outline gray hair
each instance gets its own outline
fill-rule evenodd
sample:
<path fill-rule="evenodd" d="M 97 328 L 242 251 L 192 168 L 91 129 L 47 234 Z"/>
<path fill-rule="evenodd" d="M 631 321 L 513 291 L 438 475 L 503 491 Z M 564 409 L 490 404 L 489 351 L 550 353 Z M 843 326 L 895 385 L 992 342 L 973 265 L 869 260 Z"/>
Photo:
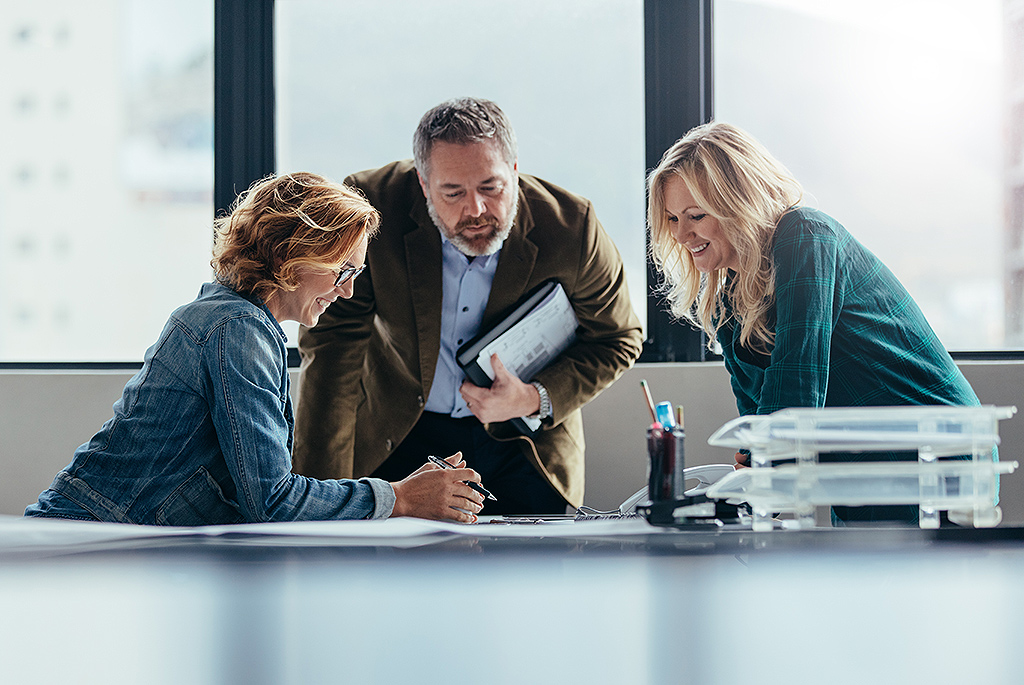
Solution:
<path fill-rule="evenodd" d="M 430 156 L 434 143 L 438 141 L 463 145 L 476 142 L 493 141 L 497 144 L 506 162 L 512 167 L 517 161 L 517 147 L 515 134 L 504 112 L 493 102 L 485 99 L 465 97 L 446 101 L 428 111 L 421 119 L 414 135 L 413 148 L 416 169 L 424 178 L 428 177 Z"/>

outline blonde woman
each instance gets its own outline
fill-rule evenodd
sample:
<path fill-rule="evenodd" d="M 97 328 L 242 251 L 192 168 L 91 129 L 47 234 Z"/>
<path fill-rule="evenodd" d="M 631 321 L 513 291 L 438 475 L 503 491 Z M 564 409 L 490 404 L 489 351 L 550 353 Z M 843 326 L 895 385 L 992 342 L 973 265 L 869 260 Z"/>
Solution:
<path fill-rule="evenodd" d="M 695 323 L 720 343 L 740 415 L 767 414 L 788 407 L 927 405 L 978 405 L 978 399 L 908 292 L 886 266 L 834 219 L 821 211 L 800 206 L 802 191 L 798 182 L 758 141 L 737 127 L 716 122 L 696 127 L 674 144 L 649 177 L 649 222 L 653 257 L 665 279 L 663 285 L 674 315 Z M 917 520 L 917 507 L 834 507 L 834 520 Z M 909 459 L 913 454 L 886 453 L 868 459 Z M 849 454 L 832 458 L 850 460 L 866 456 Z"/>
<path fill-rule="evenodd" d="M 480 477 L 468 468 L 441 469 L 429 463 L 393 484 L 379 479 L 316 480 L 291 473 L 293 421 L 284 333 L 279 323 L 291 320 L 312 327 L 335 299 L 351 297 L 354 279 L 363 269 L 368 240 L 378 227 L 379 213 L 356 191 L 313 174 L 298 173 L 260 180 L 238 199 L 230 215 L 218 220 L 213 263 L 217 281 L 203 285 L 196 300 L 173 311 L 157 342 L 146 353 L 142 369 L 128 382 L 110 420 L 74 454 L 73 460 L 26 511 L 26 516 L 176 526 L 295 520 L 374 518 L 402 515 L 472 522 L 482 507 L 482 496 L 465 484 Z M 463 467 L 460 454 L 447 459 L 452 466 Z"/>

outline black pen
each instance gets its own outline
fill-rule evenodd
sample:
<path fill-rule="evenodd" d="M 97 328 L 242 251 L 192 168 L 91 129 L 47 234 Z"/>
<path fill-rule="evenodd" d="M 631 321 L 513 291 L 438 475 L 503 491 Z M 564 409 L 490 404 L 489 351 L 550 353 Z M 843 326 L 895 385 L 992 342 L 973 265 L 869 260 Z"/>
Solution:
<path fill-rule="evenodd" d="M 497 502 L 497 498 L 491 494 L 488 490 L 475 482 L 471 481 L 462 481 L 467 485 L 487 498 Z M 432 455 L 428 455 L 428 460 L 440 467 L 446 469 L 452 469 L 457 467 L 444 460 Z"/>

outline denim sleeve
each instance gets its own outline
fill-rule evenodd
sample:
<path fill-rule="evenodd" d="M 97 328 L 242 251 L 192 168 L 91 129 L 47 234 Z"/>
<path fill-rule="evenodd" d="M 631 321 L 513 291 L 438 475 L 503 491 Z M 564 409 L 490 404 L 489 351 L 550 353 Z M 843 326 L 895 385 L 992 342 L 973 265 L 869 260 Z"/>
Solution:
<path fill-rule="evenodd" d="M 225 322 L 208 341 L 203 352 L 204 375 L 208 380 L 207 396 L 221 449 L 229 472 L 236 486 L 238 505 L 249 522 L 305 520 L 383 518 L 389 516 L 394 507 L 394 493 L 390 484 L 377 479 L 345 480 L 318 480 L 291 473 L 291 409 L 284 344 L 279 335 L 254 317 L 239 317 Z"/>

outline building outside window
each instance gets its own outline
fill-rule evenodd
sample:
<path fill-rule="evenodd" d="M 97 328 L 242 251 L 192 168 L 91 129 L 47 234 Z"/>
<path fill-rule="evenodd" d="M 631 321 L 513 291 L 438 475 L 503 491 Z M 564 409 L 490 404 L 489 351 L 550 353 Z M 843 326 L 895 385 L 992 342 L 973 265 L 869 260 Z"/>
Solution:
<path fill-rule="evenodd" d="M 762 140 L 804 183 L 807 202 L 835 216 L 892 268 L 918 301 L 946 346 L 954 350 L 1024 349 L 1024 0 L 716 0 L 714 7 L 714 116 L 742 126 Z M 212 236 L 213 0 L 52 0 L 41 5 L 0 0 L 0 64 L 5 64 L 0 100 L 0 362 L 139 360 L 172 309 L 192 299 L 207 279 Z M 412 132 L 421 113 L 445 98 L 469 94 L 492 98 L 507 111 L 520 137 L 520 168 L 587 196 L 623 254 L 636 311 L 645 315 L 643 0 L 504 0 L 500 2 L 376 0 L 276 0 L 275 35 L 278 171 L 311 169 L 333 178 L 410 156 Z"/>
<path fill-rule="evenodd" d="M 0 2 L 0 60 L 4 75 L 0 83 L 0 267 L 0 361 L 99 361 L 140 359 L 174 308 L 194 298 L 201 283 L 210 279 L 209 257 L 212 238 L 213 0 L 50 0 L 42 4 L 7 1 Z"/>
<path fill-rule="evenodd" d="M 1005 151 L 1005 174 L 1006 226 L 1004 243 L 1004 284 L 1006 295 L 1006 347 L 1024 348 L 1024 0 L 1004 0 L 1004 29 L 1005 43 L 1003 51 L 1007 65 L 1005 83 L 1006 146 Z"/>
<path fill-rule="evenodd" d="M 716 0 L 714 8 L 715 118 L 741 126 L 760 139 L 805 185 L 805 202 L 834 216 L 893 270 L 918 302 L 946 347 L 952 350 L 989 350 L 1024 347 L 1021 242 L 1024 183 L 1021 160 L 1024 96 L 1021 2 L 1013 0 Z"/>

